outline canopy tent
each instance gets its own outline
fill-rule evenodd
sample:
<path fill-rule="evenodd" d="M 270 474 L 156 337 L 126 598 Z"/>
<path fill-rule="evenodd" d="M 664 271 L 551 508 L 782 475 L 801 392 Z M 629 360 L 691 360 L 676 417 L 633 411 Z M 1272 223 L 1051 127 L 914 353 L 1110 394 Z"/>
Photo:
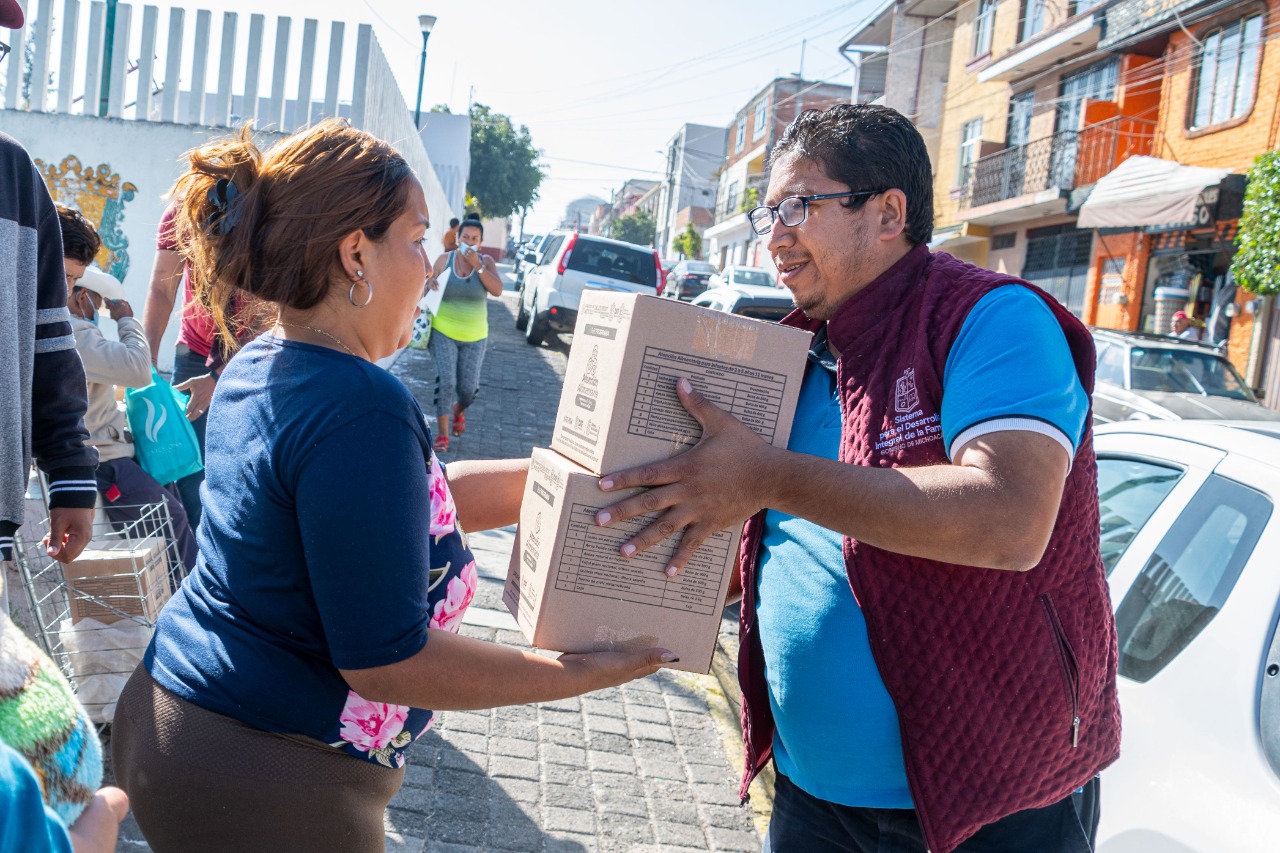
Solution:
<path fill-rule="evenodd" d="M 1172 161 L 1146 156 L 1132 156 L 1097 181 L 1089 197 L 1080 208 L 1077 225 L 1082 228 L 1138 228 L 1167 225 L 1172 226 L 1195 224 L 1200 197 L 1206 189 L 1216 186 L 1232 173 L 1231 169 L 1188 166 Z"/>

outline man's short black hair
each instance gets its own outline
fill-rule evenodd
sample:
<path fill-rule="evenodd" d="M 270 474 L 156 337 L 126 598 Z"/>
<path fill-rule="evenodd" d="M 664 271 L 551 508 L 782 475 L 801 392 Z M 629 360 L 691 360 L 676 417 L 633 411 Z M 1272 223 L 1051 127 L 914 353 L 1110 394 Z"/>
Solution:
<path fill-rule="evenodd" d="M 813 109 L 804 111 L 788 126 L 771 154 L 770 166 L 789 155 L 800 156 L 820 164 L 827 176 L 848 186 L 853 190 L 898 188 L 907 198 L 906 238 L 913 246 L 929 243 L 933 228 L 933 199 L 932 172 L 927 150 L 921 134 L 905 116 L 890 107 L 867 104 L 839 104 L 824 111 Z M 856 207 L 866 202 L 864 198 L 841 202 L 847 207 Z"/>
<path fill-rule="evenodd" d="M 56 205 L 62 237 L 64 257 L 86 265 L 91 263 L 103 244 L 101 238 L 91 223 L 77 210 L 59 204 Z"/>
<path fill-rule="evenodd" d="M 456 229 L 460 223 L 460 220 L 455 217 L 449 220 L 449 229 Z"/>

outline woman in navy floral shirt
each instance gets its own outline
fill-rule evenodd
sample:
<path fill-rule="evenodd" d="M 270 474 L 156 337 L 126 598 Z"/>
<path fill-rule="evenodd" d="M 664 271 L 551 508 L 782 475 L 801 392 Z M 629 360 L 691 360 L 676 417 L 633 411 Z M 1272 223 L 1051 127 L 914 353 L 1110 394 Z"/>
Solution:
<path fill-rule="evenodd" d="M 222 372 L 209 415 L 199 562 L 160 617 L 154 640 L 119 700 L 112 741 L 115 769 L 154 851 L 381 851 L 383 810 L 403 779 L 404 749 L 431 726 L 436 711 L 551 700 L 618 684 L 653 672 L 672 656 L 662 649 L 549 658 L 457 635 L 478 579 L 464 533 L 515 522 L 528 462 L 454 462 L 448 476 L 434 455 L 428 423 L 407 388 L 373 362 L 406 345 L 428 270 L 424 239 L 430 224 L 422 188 L 403 159 L 384 142 L 330 119 L 261 154 L 246 134 L 190 152 L 190 170 L 178 181 L 177 239 L 194 272 L 198 296 L 230 337 L 235 321 L 220 309 L 241 289 L 280 309 L 276 326 L 240 351 Z"/>

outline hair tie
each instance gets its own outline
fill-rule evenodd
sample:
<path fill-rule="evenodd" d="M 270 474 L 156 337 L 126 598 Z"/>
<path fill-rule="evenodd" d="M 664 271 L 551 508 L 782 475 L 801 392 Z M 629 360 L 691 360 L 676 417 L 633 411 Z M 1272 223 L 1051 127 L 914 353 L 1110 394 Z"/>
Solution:
<path fill-rule="evenodd" d="M 216 231 L 224 236 L 228 235 L 238 222 L 239 214 L 236 203 L 241 194 L 238 186 L 229 178 L 221 178 L 208 192 L 207 197 L 214 209 L 206 220 L 205 227 L 207 231 Z"/>

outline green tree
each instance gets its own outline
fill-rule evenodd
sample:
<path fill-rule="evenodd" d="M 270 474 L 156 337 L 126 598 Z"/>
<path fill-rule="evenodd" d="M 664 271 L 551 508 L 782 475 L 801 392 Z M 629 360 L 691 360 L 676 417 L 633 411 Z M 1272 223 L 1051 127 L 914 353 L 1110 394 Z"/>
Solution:
<path fill-rule="evenodd" d="M 695 228 L 693 224 L 689 222 L 683 232 L 678 235 L 673 244 L 676 252 L 688 259 L 701 259 L 702 245 L 702 236 Z"/>
<path fill-rule="evenodd" d="M 532 205 L 538 198 L 538 190 L 545 174 L 538 161 L 542 151 L 534 147 L 527 126 L 515 127 L 508 116 L 494 112 L 487 106 L 476 103 L 470 108 L 471 130 L 470 146 L 471 164 L 467 193 L 475 198 L 479 209 L 485 217 L 495 218 L 509 216 Z"/>
<path fill-rule="evenodd" d="M 1248 291 L 1261 295 L 1280 295 L 1280 150 L 1268 152 L 1258 157 L 1250 170 L 1237 239 L 1237 252 L 1233 260 L 1231 269 L 1238 283 Z"/>
<path fill-rule="evenodd" d="M 641 245 L 653 246 L 656 230 L 656 223 L 650 212 L 646 210 L 639 210 L 631 214 L 617 219 L 613 224 L 611 230 L 611 236 L 616 239 Z"/>

